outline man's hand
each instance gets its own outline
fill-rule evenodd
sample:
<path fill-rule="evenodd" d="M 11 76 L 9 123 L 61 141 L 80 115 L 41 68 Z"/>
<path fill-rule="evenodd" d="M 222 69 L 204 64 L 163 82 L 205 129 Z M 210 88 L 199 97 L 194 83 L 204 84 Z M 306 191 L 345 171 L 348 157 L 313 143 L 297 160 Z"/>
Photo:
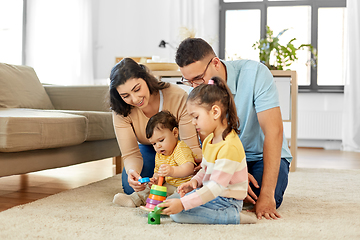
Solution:
<path fill-rule="evenodd" d="M 273 196 L 266 197 L 260 193 L 260 195 L 258 198 L 256 195 L 253 191 L 249 185 L 248 188 L 248 194 L 244 201 L 247 202 L 254 204 L 254 208 L 249 211 L 254 212 L 255 212 L 258 219 L 261 219 L 263 215 L 266 219 L 276 219 L 281 218 L 281 215 L 277 213 L 276 208 L 276 204 L 275 200 Z M 250 174 L 248 174 L 249 184 L 253 183 L 254 187 L 259 188 L 259 186 L 255 178 Z"/>
<path fill-rule="evenodd" d="M 184 208 L 182 204 L 180 199 L 167 199 L 162 203 L 157 206 L 161 207 L 165 207 L 162 211 L 162 213 L 167 214 L 165 215 L 176 214 L 182 211 Z"/>
<path fill-rule="evenodd" d="M 281 216 L 276 210 L 276 204 L 275 200 L 273 196 L 271 197 L 263 196 L 260 194 L 253 209 L 249 211 L 254 212 L 255 212 L 258 219 L 260 219 L 264 216 L 267 220 L 272 219 L 277 220 L 275 219 L 281 218 Z"/>
<path fill-rule="evenodd" d="M 131 187 L 137 192 L 139 191 L 143 191 L 146 187 L 146 184 L 144 183 L 142 184 L 137 180 L 142 177 L 139 174 L 139 173 L 132 169 L 131 169 L 127 171 L 128 177 L 128 182 Z"/>
<path fill-rule="evenodd" d="M 250 186 L 250 182 L 251 183 L 255 186 L 253 187 L 259 188 L 259 186 L 255 178 L 249 173 L 248 174 L 248 194 L 246 198 L 245 197 L 244 202 L 248 202 L 254 204 L 254 205 L 256 204 L 256 200 L 258 199 L 256 194 L 255 194 Z"/>

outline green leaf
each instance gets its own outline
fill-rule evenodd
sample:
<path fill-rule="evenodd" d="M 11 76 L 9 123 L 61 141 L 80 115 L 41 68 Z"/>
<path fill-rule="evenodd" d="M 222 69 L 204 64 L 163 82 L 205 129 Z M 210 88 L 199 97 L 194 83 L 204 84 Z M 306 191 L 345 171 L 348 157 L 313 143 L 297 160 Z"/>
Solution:
<path fill-rule="evenodd" d="M 269 69 L 276 69 L 283 70 L 283 67 L 290 67 L 292 63 L 298 59 L 297 55 L 297 51 L 307 48 L 312 54 L 312 58 L 305 63 L 307 64 L 311 63 L 312 67 L 317 67 L 317 50 L 310 44 L 302 44 L 296 48 L 293 43 L 297 38 L 293 38 L 284 46 L 279 43 L 280 37 L 290 29 L 285 29 L 280 32 L 274 37 L 273 32 L 268 25 L 266 26 L 267 30 L 265 38 L 261 39 L 253 44 L 252 46 L 255 50 L 259 49 L 259 60 L 265 64 Z M 273 66 L 270 62 L 271 55 L 275 57 L 275 62 Z"/>

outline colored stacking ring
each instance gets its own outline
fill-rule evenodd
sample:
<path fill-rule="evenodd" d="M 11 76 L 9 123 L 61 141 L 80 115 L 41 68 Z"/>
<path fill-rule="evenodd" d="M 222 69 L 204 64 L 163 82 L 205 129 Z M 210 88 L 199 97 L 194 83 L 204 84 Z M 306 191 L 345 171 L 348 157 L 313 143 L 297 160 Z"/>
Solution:
<path fill-rule="evenodd" d="M 138 179 L 139 182 L 142 183 L 146 183 L 150 182 L 150 181 L 149 177 L 146 177 Z"/>
<path fill-rule="evenodd" d="M 152 185 L 151 189 L 161 191 L 162 192 L 166 192 L 167 190 L 167 188 L 163 186 L 153 185 Z"/>
<path fill-rule="evenodd" d="M 166 197 L 167 196 L 167 192 L 166 191 L 164 192 L 165 191 L 160 191 L 152 189 L 150 190 L 150 194 L 152 194 L 161 196 L 165 196 Z"/>
<path fill-rule="evenodd" d="M 151 199 L 148 198 L 146 201 L 146 203 L 153 204 L 153 205 L 157 205 L 163 202 L 164 201 L 162 201 Z"/>
<path fill-rule="evenodd" d="M 161 196 L 150 194 L 148 198 L 155 200 L 164 201 L 166 198 L 167 197 Z"/>
<path fill-rule="evenodd" d="M 153 209 L 157 206 L 149 203 L 148 203 L 146 204 L 146 208 L 147 208 Z"/>

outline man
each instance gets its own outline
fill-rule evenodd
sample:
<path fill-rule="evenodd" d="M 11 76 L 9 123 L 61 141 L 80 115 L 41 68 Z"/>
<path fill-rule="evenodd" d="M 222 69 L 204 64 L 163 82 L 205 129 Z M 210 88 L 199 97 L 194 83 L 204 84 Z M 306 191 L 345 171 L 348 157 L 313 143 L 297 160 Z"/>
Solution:
<path fill-rule="evenodd" d="M 222 78 L 228 85 L 233 94 L 240 122 L 240 132 L 239 136 L 245 149 L 248 167 L 249 177 L 249 182 L 248 195 L 244 201 L 255 204 L 253 210 L 258 218 L 276 219 L 281 217 L 276 209 L 281 205 L 283 197 L 288 181 L 289 165 L 292 159 L 283 131 L 282 119 L 280 110 L 277 90 L 271 73 L 266 66 L 258 62 L 250 60 L 223 61 L 218 58 L 209 44 L 201 38 L 186 38 L 179 46 L 176 53 L 176 62 L 179 66 L 182 74 L 182 82 L 193 87 L 197 87 L 201 84 L 207 84 L 210 79 L 215 76 Z"/>

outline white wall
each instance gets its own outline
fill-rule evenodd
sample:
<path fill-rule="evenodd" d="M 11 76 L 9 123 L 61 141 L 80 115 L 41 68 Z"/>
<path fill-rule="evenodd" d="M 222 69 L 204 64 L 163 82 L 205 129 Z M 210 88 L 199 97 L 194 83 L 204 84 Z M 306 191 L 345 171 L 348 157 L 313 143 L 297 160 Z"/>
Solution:
<path fill-rule="evenodd" d="M 151 56 L 156 55 L 165 58 L 170 58 L 171 48 L 159 48 L 158 45 L 162 39 L 166 40 L 169 39 L 169 30 L 170 26 L 169 21 L 169 1 L 165 0 L 141 1 L 107 0 L 103 1 L 97 0 L 93 0 L 94 4 L 93 10 L 94 38 L 95 79 L 102 79 L 108 77 L 111 69 L 114 66 L 116 57 L 133 56 Z"/>
<path fill-rule="evenodd" d="M 101 79 L 108 78 L 111 68 L 114 66 L 116 57 L 132 56 L 157 56 L 170 62 L 174 62 L 175 54 L 176 50 L 168 46 L 165 48 L 159 48 L 158 46 L 161 40 L 168 41 L 175 49 L 182 39 L 180 28 L 182 26 L 188 26 L 196 32 L 196 37 L 201 37 L 208 41 L 213 47 L 216 53 L 218 50 L 218 33 L 219 19 L 218 0 L 198 0 L 194 1 L 190 0 L 154 0 L 150 1 L 146 0 L 136 0 L 132 1 L 124 0 L 92 0 L 94 5 L 93 8 L 93 26 L 95 79 Z M 192 13 L 197 10 L 199 13 Z M 198 26 L 202 26 L 201 30 Z"/>
<path fill-rule="evenodd" d="M 174 37 L 179 22 L 177 13 L 173 12 L 175 6 L 174 1 L 160 0 L 149 1 L 145 0 L 128 1 L 124 0 L 93 0 L 94 4 L 93 12 L 94 26 L 94 53 L 95 79 L 104 79 L 109 77 L 110 70 L 114 66 L 116 57 L 131 56 L 151 56 L 156 55 L 162 58 L 166 58 L 170 61 L 174 61 L 175 50 L 168 47 L 166 49 L 157 47 L 162 39 L 169 41 L 176 47 L 176 41 Z M 321 147 L 329 146 L 329 141 L 340 141 L 342 128 L 341 123 L 342 110 L 343 106 L 343 94 L 321 93 L 298 93 L 298 142 L 300 146 Z M 218 11 L 211 10 L 212 14 L 207 10 L 205 26 L 200 32 L 206 40 L 211 41 L 215 51 L 218 52 Z M 207 1 L 205 7 L 216 8 L 217 1 Z"/>

